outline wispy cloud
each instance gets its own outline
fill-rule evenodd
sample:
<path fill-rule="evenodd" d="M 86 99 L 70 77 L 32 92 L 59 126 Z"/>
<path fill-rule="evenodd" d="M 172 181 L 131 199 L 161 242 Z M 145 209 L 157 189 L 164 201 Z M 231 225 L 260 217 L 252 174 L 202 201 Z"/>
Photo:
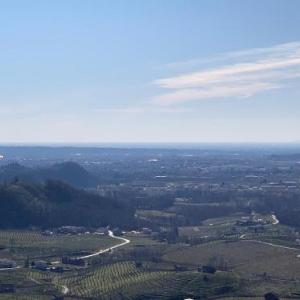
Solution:
<path fill-rule="evenodd" d="M 154 83 L 158 87 L 168 91 L 158 95 L 153 99 L 154 103 L 161 105 L 170 105 L 190 101 L 212 98 L 237 97 L 249 97 L 268 90 L 281 88 L 286 85 L 287 80 L 300 77 L 300 42 L 295 42 L 291 43 L 283 44 L 267 48 L 257 48 L 236 52 L 228 53 L 216 57 L 216 62 L 232 60 L 230 64 L 220 65 L 211 69 L 199 69 L 195 71 L 171 77 L 155 80 Z M 200 61 L 189 61 L 188 64 L 197 66 Z"/>

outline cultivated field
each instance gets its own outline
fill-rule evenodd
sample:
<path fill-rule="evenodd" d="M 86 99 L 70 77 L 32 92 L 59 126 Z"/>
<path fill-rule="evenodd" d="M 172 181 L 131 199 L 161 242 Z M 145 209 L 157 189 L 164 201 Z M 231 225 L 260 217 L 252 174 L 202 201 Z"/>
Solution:
<path fill-rule="evenodd" d="M 281 248 L 260 243 L 255 241 L 245 240 L 233 242 L 218 241 L 190 247 L 185 247 L 169 253 L 164 256 L 164 260 L 175 262 L 196 265 L 207 264 L 212 257 L 221 257 L 227 262 L 228 270 L 233 270 L 242 275 L 261 274 L 266 272 L 268 274 L 274 276 L 280 274 L 282 277 L 291 279 L 296 278 L 300 280 L 300 258 L 296 258 L 300 251 Z"/>
<path fill-rule="evenodd" d="M 197 296 L 212 295 L 225 292 L 230 292 L 234 293 L 239 285 L 237 279 L 227 274 L 221 274 L 214 276 L 204 276 L 203 274 L 195 272 L 185 272 L 179 273 L 172 271 L 153 271 L 150 266 L 144 265 L 141 267 L 137 267 L 134 262 L 127 261 L 86 269 L 79 270 L 64 274 L 56 274 L 34 270 L 16 270 L 13 274 L 9 271 L 3 272 L 0 276 L 2 282 L 11 283 L 16 284 L 16 293 L 13 295 L 0 295 L 0 299 L 50 299 L 51 295 L 62 295 L 66 287 L 68 292 L 65 299 L 81 299 L 140 299 L 139 296 L 143 295 L 144 299 L 171 299 L 172 296 L 189 294 Z"/>
<path fill-rule="evenodd" d="M 32 231 L 9 231 L 11 230 L 3 231 L 0 231 L 0 246 L 5 249 L 0 251 L 0 257 L 12 258 L 18 261 L 21 261 L 27 258 L 32 259 L 51 259 L 59 257 L 65 254 L 77 253 L 83 251 L 93 252 L 99 249 L 110 247 L 118 243 L 119 242 L 107 236 L 102 236 L 93 234 L 73 235 L 61 235 L 45 236 L 38 232 Z"/>
<path fill-rule="evenodd" d="M 151 235 L 132 232 L 124 234 L 131 242 L 125 246 L 100 256 L 87 259 L 88 267 L 81 267 L 68 265 L 63 273 L 23 268 L 26 257 L 32 260 L 43 259 L 49 262 L 56 260 L 64 254 L 91 252 L 109 247 L 120 242 L 112 238 L 93 234 L 45 236 L 35 231 L 0 231 L 0 257 L 15 259 L 21 268 L 14 270 L 0 271 L 0 283 L 15 285 L 15 294 L 0 294 L 0 299 L 53 299 L 53 295 L 67 299 L 101 299 L 105 300 L 116 299 L 142 299 L 156 299 L 167 300 L 173 297 L 219 299 L 261 299 L 265 292 L 273 291 L 291 299 L 300 291 L 300 258 L 297 257 L 300 250 L 287 248 L 286 245 L 293 245 L 293 233 L 290 228 L 279 225 L 265 225 L 263 232 L 255 233 L 246 227 L 238 227 L 234 238 L 226 234 L 231 232 L 236 222 L 236 216 L 225 218 L 211 219 L 198 226 L 179 227 L 179 236 L 198 237 L 206 235 L 211 238 L 202 240 L 195 245 L 178 242 L 171 244 L 153 239 Z M 197 267 L 203 265 L 214 265 L 218 271 L 214 274 L 198 272 Z M 226 294 L 234 298 L 224 298 Z M 284 239 L 289 236 L 290 240 Z"/>

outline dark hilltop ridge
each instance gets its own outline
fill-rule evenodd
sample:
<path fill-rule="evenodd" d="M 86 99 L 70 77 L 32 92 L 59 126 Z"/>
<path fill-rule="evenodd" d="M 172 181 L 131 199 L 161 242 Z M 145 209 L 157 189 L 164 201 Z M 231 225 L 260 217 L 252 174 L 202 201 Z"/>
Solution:
<path fill-rule="evenodd" d="M 48 180 L 44 183 L 30 183 L 21 181 L 17 179 L 9 183 L 4 183 L 0 185 L 0 228 L 25 228 L 31 226 L 35 226 L 43 228 L 56 227 L 64 225 L 89 226 L 94 227 L 111 225 L 114 226 L 121 226 L 124 228 L 132 226 L 134 222 L 134 211 L 132 207 L 115 199 L 110 199 L 72 187 L 64 182 L 53 180 Z"/>
<path fill-rule="evenodd" d="M 73 186 L 80 188 L 84 188 L 93 187 L 97 185 L 97 178 L 86 170 L 81 166 L 74 162 L 69 161 L 67 162 L 59 163 L 49 166 L 41 166 L 33 168 L 24 166 L 18 163 L 10 163 L 1 167 L 0 170 L 0 182 L 10 181 L 17 177 L 18 178 L 23 181 L 30 182 L 37 182 L 42 183 L 49 179 L 60 180 Z"/>

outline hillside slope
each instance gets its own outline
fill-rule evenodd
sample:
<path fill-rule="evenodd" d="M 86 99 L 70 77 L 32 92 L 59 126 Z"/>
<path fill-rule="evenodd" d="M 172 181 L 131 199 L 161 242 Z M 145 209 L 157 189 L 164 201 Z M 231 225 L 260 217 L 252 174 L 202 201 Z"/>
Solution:
<path fill-rule="evenodd" d="M 98 179 L 94 175 L 90 173 L 77 163 L 71 162 L 64 162 L 47 167 L 33 168 L 28 168 L 16 163 L 5 165 L 0 168 L 0 181 L 10 181 L 16 177 L 24 181 L 31 182 L 43 182 L 49 179 L 58 180 L 64 181 L 69 184 L 81 188 L 94 187 L 98 184 Z"/>
<path fill-rule="evenodd" d="M 72 187 L 62 182 L 50 180 L 43 184 L 25 183 L 21 181 L 17 181 L 0 185 L 0 228 L 21 228 L 30 226 L 49 227 L 55 227 L 65 225 L 91 226 L 93 227 L 110 225 L 114 226 L 129 227 L 134 223 L 134 209 L 126 204 L 116 200 L 104 198 Z"/>

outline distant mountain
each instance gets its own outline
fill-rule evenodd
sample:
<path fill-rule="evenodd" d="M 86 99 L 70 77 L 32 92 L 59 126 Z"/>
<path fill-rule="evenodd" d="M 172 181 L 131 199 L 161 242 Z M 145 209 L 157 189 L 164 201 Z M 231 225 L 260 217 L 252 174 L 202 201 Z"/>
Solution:
<path fill-rule="evenodd" d="M 50 167 L 32 168 L 25 167 L 19 164 L 15 163 L 4 166 L 0 168 L 0 181 L 10 181 L 17 177 L 18 178 L 24 181 L 31 182 L 44 182 L 49 179 L 60 180 L 76 187 L 85 188 L 90 187 L 94 187 L 98 184 L 98 179 L 78 164 L 73 162 L 63 162 L 65 163 L 56 164 Z"/>
<path fill-rule="evenodd" d="M 105 198 L 95 194 L 89 193 L 83 190 L 73 188 L 65 183 L 58 181 L 49 180 L 42 184 L 24 182 L 16 180 L 12 182 L 0 185 L 0 228 L 25 228 L 29 226 L 36 226 L 45 228 L 50 227 L 56 227 L 64 225 L 72 225 L 94 227 L 112 225 L 112 226 L 129 227 L 133 225 L 134 221 L 134 209 L 128 203 L 124 203 L 117 200 Z"/>
<path fill-rule="evenodd" d="M 97 185 L 97 180 L 95 176 L 94 176 L 78 164 L 73 162 L 66 162 L 64 163 L 56 164 L 51 167 L 47 168 L 43 168 L 39 169 L 36 173 L 36 179 L 40 178 L 43 180 L 50 179 L 54 179 L 61 180 L 74 186 L 79 187 L 91 187 Z"/>

